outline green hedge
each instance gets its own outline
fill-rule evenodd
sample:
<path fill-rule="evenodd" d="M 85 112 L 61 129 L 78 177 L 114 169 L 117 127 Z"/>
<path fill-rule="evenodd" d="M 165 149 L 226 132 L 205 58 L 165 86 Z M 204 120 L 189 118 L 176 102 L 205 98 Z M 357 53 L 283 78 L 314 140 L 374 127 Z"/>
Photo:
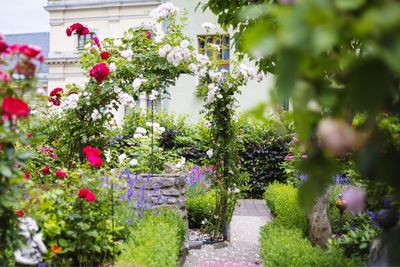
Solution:
<path fill-rule="evenodd" d="M 329 249 L 327 252 L 318 247 L 313 247 L 307 238 L 305 238 L 301 229 L 295 228 L 288 228 L 285 226 L 280 225 L 280 221 L 275 221 L 263 227 L 261 234 L 261 246 L 260 250 L 261 256 L 264 266 L 346 266 L 362 266 L 364 263 L 358 258 L 346 258 L 341 250 L 337 249 Z"/>
<path fill-rule="evenodd" d="M 117 258 L 117 266 L 140 266 L 163 267 L 176 267 L 178 263 L 181 248 L 185 237 L 186 225 L 178 213 L 168 210 L 162 210 L 159 215 L 155 216 L 150 214 L 146 214 L 144 219 L 140 219 L 133 225 L 131 234 L 129 239 L 124 245 L 122 254 Z"/>
<path fill-rule="evenodd" d="M 215 196 L 212 191 L 210 191 L 205 193 L 196 195 L 192 197 L 188 197 L 186 202 L 186 206 L 188 214 L 188 220 L 190 228 L 201 228 L 202 224 L 200 223 L 205 219 L 210 220 L 214 209 L 216 200 L 215 201 Z"/>
<path fill-rule="evenodd" d="M 333 247 L 326 251 L 318 247 L 313 247 L 308 239 L 306 238 L 308 226 L 307 220 L 305 215 L 298 205 L 297 198 L 298 189 L 290 185 L 275 182 L 269 186 L 264 194 L 265 199 L 272 212 L 277 216 L 273 221 L 262 228 L 260 240 L 261 246 L 260 251 L 262 260 L 265 266 L 361 266 L 364 262 L 359 258 L 346 258 L 342 250 Z"/>
<path fill-rule="evenodd" d="M 276 220 L 282 225 L 289 228 L 299 228 L 305 233 L 307 232 L 308 226 L 307 220 L 305 215 L 298 204 L 297 197 L 298 190 L 291 185 L 275 182 L 268 186 L 264 194 L 264 198 L 268 206 L 271 210 L 276 216 Z"/>

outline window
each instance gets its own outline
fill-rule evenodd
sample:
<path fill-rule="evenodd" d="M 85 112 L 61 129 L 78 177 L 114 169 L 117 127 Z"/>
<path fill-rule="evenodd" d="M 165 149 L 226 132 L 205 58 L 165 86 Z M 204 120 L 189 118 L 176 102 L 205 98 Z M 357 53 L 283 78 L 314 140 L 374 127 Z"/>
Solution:
<path fill-rule="evenodd" d="M 78 49 L 83 49 L 85 45 L 89 40 L 90 42 L 92 38 L 96 36 L 96 34 L 92 32 L 91 33 L 84 35 L 82 35 L 78 36 Z"/>
<path fill-rule="evenodd" d="M 219 65 L 219 70 L 225 69 L 225 70 L 229 71 L 230 61 L 230 44 L 229 35 L 198 35 L 198 45 L 199 53 L 206 55 L 213 61 Z M 217 45 L 220 49 L 217 52 L 213 47 Z"/>

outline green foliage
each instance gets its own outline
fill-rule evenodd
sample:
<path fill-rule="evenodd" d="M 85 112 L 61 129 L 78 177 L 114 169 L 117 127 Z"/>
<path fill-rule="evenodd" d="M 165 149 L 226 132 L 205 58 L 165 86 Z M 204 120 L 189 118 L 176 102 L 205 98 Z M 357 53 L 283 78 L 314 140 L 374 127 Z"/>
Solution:
<path fill-rule="evenodd" d="M 306 233 L 308 228 L 307 220 L 305 214 L 302 210 L 298 203 L 298 190 L 291 185 L 275 182 L 268 186 L 264 194 L 264 198 L 268 206 L 271 210 L 276 216 L 276 220 L 279 224 L 288 228 L 297 228 L 303 231 L 303 233 Z"/>
<path fill-rule="evenodd" d="M 294 227 L 288 228 L 278 220 L 276 220 L 266 225 L 261 231 L 260 241 L 261 245 L 260 252 L 263 263 L 266 266 L 361 266 L 365 264 L 360 258 L 346 258 L 341 250 L 336 248 L 331 248 L 327 251 L 322 250 L 319 246 L 313 247 L 307 238 L 304 237 L 304 234 L 301 229 Z"/>
<path fill-rule="evenodd" d="M 376 226 L 372 225 L 369 221 L 370 220 L 369 216 L 365 214 L 364 216 L 359 216 L 358 225 L 351 222 L 346 222 L 344 226 L 344 230 L 345 234 L 329 241 L 330 246 L 335 246 L 344 250 L 347 256 L 362 256 L 367 257 L 369 253 L 370 249 L 370 245 L 373 239 L 377 237 L 380 232 Z"/>
<path fill-rule="evenodd" d="M 187 195 L 186 206 L 188 214 L 188 220 L 190 228 L 201 228 L 207 222 L 211 220 L 215 206 L 215 194 L 211 191 L 207 191 L 205 192 L 198 189 L 201 186 L 197 185 L 196 186 L 192 186 L 188 188 Z"/>
<path fill-rule="evenodd" d="M 177 266 L 180 253 L 184 239 L 186 230 L 186 225 L 178 213 L 167 210 L 162 210 L 159 215 L 154 215 L 151 213 L 146 213 L 143 220 L 136 221 L 132 226 L 130 237 L 123 246 L 123 250 L 117 261 L 117 265 L 125 266 L 128 265 L 142 266 L 161 267 L 173 267 Z"/>
<path fill-rule="evenodd" d="M 62 248 L 58 253 L 56 249 L 49 249 L 46 258 L 46 262 L 58 265 L 81 266 L 92 266 L 110 263 L 120 250 L 118 240 L 124 240 L 127 234 L 126 230 L 127 222 L 118 216 L 112 215 L 122 213 L 123 210 L 128 208 L 123 202 L 117 201 L 119 195 L 114 192 L 114 190 L 101 186 L 100 181 L 95 178 L 98 174 L 88 172 L 84 172 L 82 177 L 82 170 L 70 175 L 67 179 L 58 181 L 58 186 L 45 185 L 36 192 L 37 198 L 34 203 L 39 202 L 36 212 L 38 223 L 42 226 L 41 230 L 43 234 L 44 242 L 54 248 Z M 88 203 L 84 198 L 80 198 L 78 194 L 81 188 L 87 188 L 96 195 L 96 200 Z M 27 202 L 27 208 L 32 209 L 31 204 Z"/>
<path fill-rule="evenodd" d="M 281 165 L 285 157 L 288 153 L 288 144 L 290 140 L 288 135 L 289 131 L 283 123 L 273 118 L 267 118 L 260 122 L 250 119 L 246 116 L 240 118 L 239 124 L 241 145 L 240 154 L 243 169 L 249 174 L 249 178 L 244 184 L 246 189 L 244 193 L 246 197 L 257 198 L 261 198 L 267 185 L 274 181 L 284 181 L 285 175 L 280 165 Z"/>

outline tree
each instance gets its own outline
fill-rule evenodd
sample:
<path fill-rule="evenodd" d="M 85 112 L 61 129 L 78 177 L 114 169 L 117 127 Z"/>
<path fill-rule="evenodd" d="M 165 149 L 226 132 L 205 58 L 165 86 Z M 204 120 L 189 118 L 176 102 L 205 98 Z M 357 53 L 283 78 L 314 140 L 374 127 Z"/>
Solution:
<path fill-rule="evenodd" d="M 337 159 L 350 154 L 362 176 L 368 179 L 382 181 L 393 187 L 396 192 L 400 192 L 399 172 L 400 148 L 397 133 L 388 138 L 381 121 L 393 117 L 398 118 L 400 110 L 400 37 L 397 33 L 400 29 L 400 7 L 396 0 L 363 1 L 323 0 L 239 1 L 209 0 L 205 6 L 219 16 L 219 22 L 225 27 L 231 26 L 239 32 L 234 36 L 240 49 L 258 60 L 259 68 L 277 75 L 275 93 L 277 100 L 282 101 L 287 97 L 291 97 L 298 138 L 305 144 L 309 157 L 300 167 L 310 175 L 308 181 L 302 185 L 299 196 L 302 204 L 309 211 L 315 199 L 322 194 L 339 168 Z M 394 223 L 383 236 L 393 249 L 399 246 L 400 226 Z M 363 127 L 356 129 L 350 123 L 355 114 L 363 114 L 364 120 Z M 400 263 L 399 255 L 391 253 L 391 260 Z M 398 213 L 399 203 L 392 205 L 393 212 Z M 399 129 L 399 124 L 394 124 L 392 129 Z"/>

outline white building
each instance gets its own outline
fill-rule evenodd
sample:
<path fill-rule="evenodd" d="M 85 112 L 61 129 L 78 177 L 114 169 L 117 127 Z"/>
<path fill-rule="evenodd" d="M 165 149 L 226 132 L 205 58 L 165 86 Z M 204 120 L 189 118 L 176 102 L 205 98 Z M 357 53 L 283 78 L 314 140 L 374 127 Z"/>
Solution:
<path fill-rule="evenodd" d="M 121 37 L 123 32 L 132 27 L 137 27 L 149 21 L 149 12 L 165 1 L 159 0 L 48 0 L 48 5 L 44 8 L 50 13 L 50 50 L 47 62 L 49 66 L 49 88 L 62 87 L 69 83 L 82 83 L 85 79 L 79 66 L 79 48 L 85 41 L 91 39 L 90 35 L 86 36 L 66 38 L 65 29 L 75 22 L 79 22 L 85 25 L 101 40 L 106 37 L 113 38 Z M 170 90 L 171 95 L 170 99 L 163 100 L 162 105 L 167 111 L 183 114 L 189 114 L 196 118 L 203 102 L 194 93 L 198 78 L 188 75 L 182 75 L 177 82 Z M 188 18 L 185 34 L 195 40 L 196 49 L 202 49 L 198 41 L 198 37 L 204 38 L 207 33 L 201 26 L 204 22 L 216 23 L 216 17 L 209 11 L 203 13 L 201 8 L 195 10 L 199 0 L 169 0 L 179 8 L 188 10 Z M 268 91 L 271 81 L 267 80 L 261 83 L 251 82 L 242 89 L 243 94 L 239 96 L 240 110 L 246 110 L 268 100 Z M 227 51 L 224 56 L 224 68 L 229 68 L 232 51 Z M 214 36 L 210 35 L 207 39 L 212 42 Z"/>

